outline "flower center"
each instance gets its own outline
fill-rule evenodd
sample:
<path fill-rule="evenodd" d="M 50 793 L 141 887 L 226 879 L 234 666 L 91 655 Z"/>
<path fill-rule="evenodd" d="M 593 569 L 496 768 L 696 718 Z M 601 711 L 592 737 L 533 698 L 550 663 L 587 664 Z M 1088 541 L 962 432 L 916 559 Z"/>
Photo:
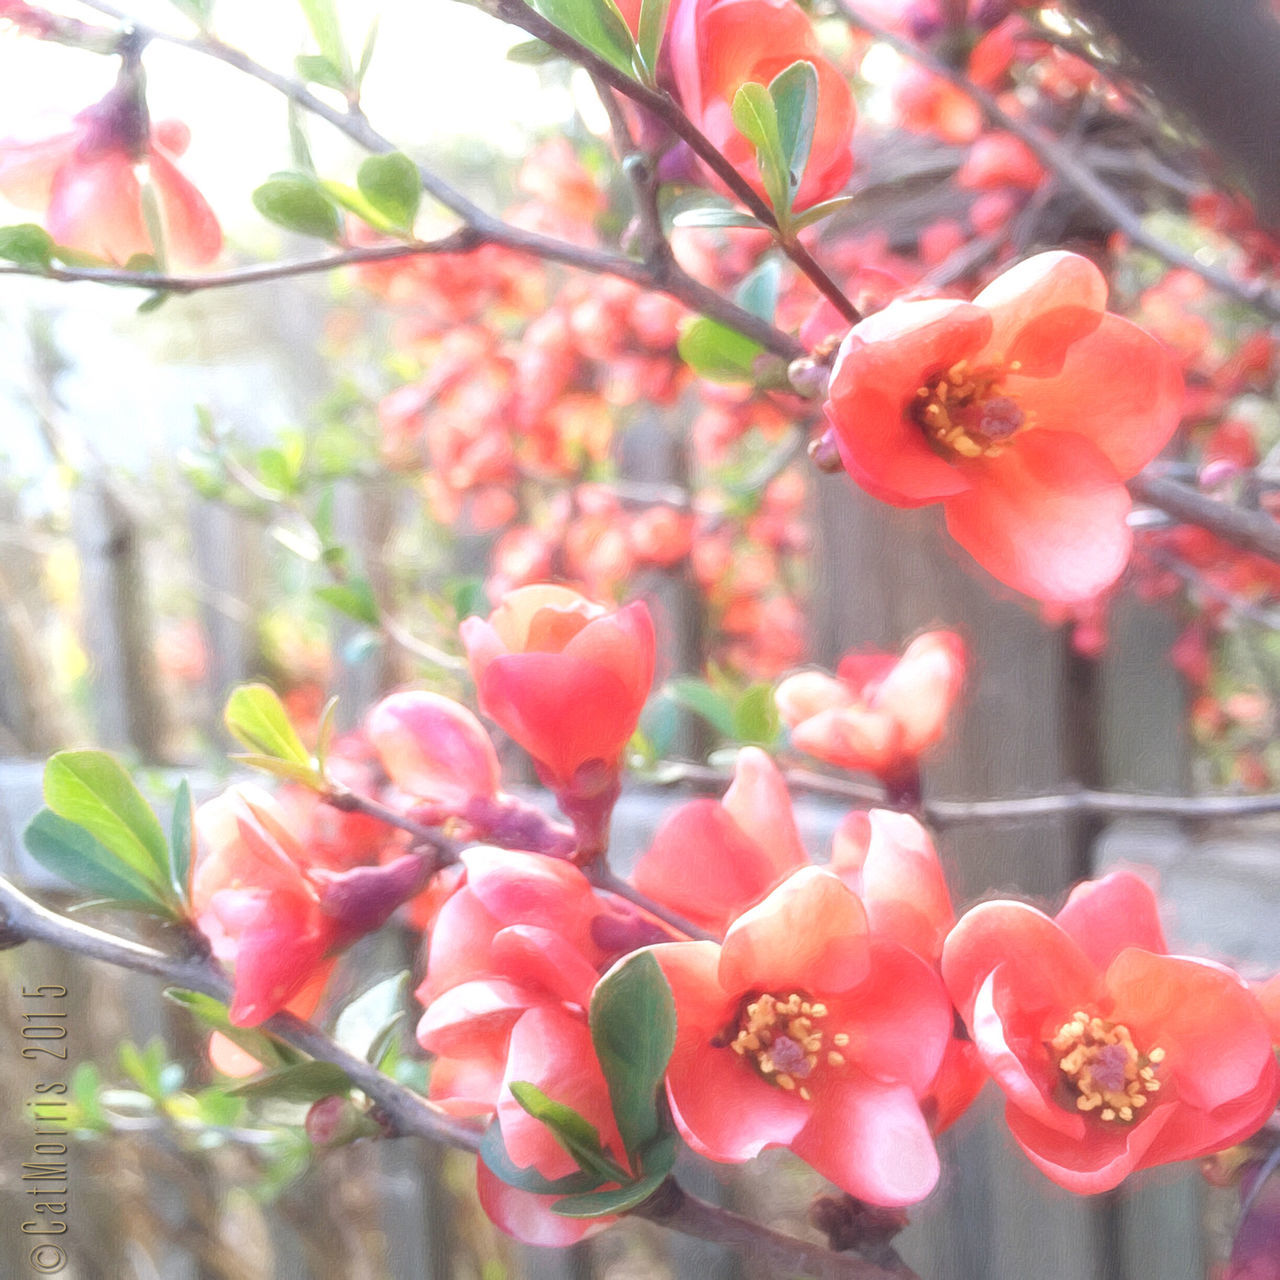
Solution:
<path fill-rule="evenodd" d="M 1165 1058 L 1165 1051 L 1157 1046 L 1144 1054 L 1138 1050 L 1127 1027 L 1078 1011 L 1057 1030 L 1049 1045 L 1059 1055 L 1058 1068 L 1077 1092 L 1075 1106 L 1082 1112 L 1097 1111 L 1102 1121 L 1132 1122 L 1137 1111 L 1146 1106 L 1149 1094 L 1157 1092 L 1161 1086 L 1154 1069 Z"/>
<path fill-rule="evenodd" d="M 847 1061 L 841 1050 L 849 1044 L 850 1036 L 843 1032 L 832 1033 L 821 1025 L 828 1017 L 827 1006 L 794 992 L 783 998 L 764 992 L 746 1004 L 727 1043 L 734 1052 L 748 1060 L 767 1081 L 789 1091 L 795 1090 L 806 1102 L 812 1095 L 804 1082 L 824 1065 L 836 1069 Z"/>
<path fill-rule="evenodd" d="M 961 360 L 917 389 L 912 412 L 928 438 L 940 452 L 955 454 L 962 458 L 998 457 L 1011 437 L 1026 425 L 1027 415 L 1015 400 L 1002 393 L 1000 383 L 1006 373 L 1019 371 L 1019 362 L 971 369 L 967 360 Z"/>

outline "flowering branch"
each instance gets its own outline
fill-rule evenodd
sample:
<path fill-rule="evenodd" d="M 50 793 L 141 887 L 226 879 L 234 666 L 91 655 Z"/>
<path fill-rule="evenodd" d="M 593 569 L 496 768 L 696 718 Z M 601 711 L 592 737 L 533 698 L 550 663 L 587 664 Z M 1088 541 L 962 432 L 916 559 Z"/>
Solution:
<path fill-rule="evenodd" d="M 1280 319 L 1280 296 L 1266 281 L 1246 282 L 1204 262 L 1149 230 L 1139 217 L 1118 194 L 1098 178 L 1095 172 L 1045 131 L 1006 112 L 993 95 L 971 82 L 969 78 L 923 49 L 859 14 L 843 0 L 830 0 L 836 10 L 846 20 L 960 90 L 976 104 L 991 123 L 1020 139 L 1048 169 L 1077 191 L 1082 198 L 1132 240 L 1171 265 L 1191 271 L 1219 291 L 1242 302 L 1271 319 Z"/>
<path fill-rule="evenodd" d="M 28 939 L 144 974 L 225 1002 L 230 998 L 230 985 L 222 971 L 201 950 L 189 956 L 171 955 L 77 922 L 46 908 L 0 877 L 0 929 L 8 946 Z M 877 1266 L 779 1233 L 730 1211 L 698 1199 L 670 1180 L 635 1213 L 681 1233 L 734 1247 L 770 1263 L 785 1274 L 804 1274 L 828 1280 L 911 1280 L 910 1273 L 888 1272 Z M 476 1152 L 482 1133 L 477 1127 L 447 1114 L 343 1048 L 318 1028 L 288 1013 L 279 1013 L 262 1024 L 265 1029 L 314 1059 L 335 1065 L 377 1106 L 392 1136 L 415 1136 Z"/>
<path fill-rule="evenodd" d="M 1128 482 L 1130 491 L 1138 500 L 1160 509 L 1179 520 L 1205 528 L 1234 546 L 1280 563 L 1280 524 L 1262 512 L 1246 510 L 1203 495 L 1189 486 L 1167 479 L 1141 474 Z"/>
<path fill-rule="evenodd" d="M 792 359 L 805 353 L 801 343 L 691 277 L 670 258 L 659 267 L 623 255 L 584 247 L 511 225 L 486 212 L 425 166 L 417 166 L 423 189 L 463 221 L 475 239 L 470 248 L 493 243 L 540 259 L 595 273 L 613 275 L 672 296 L 691 308 L 738 331 L 784 359 Z M 316 117 L 321 118 L 373 154 L 384 154 L 397 150 L 390 140 L 373 128 L 361 110 L 354 107 L 336 108 L 311 92 L 305 85 L 262 65 L 243 52 L 207 34 L 185 37 L 149 28 L 101 0 L 84 0 L 86 6 L 129 25 L 140 40 L 166 42 L 218 60 L 269 86 Z M 147 277 L 138 283 L 155 288 L 155 277 Z"/>

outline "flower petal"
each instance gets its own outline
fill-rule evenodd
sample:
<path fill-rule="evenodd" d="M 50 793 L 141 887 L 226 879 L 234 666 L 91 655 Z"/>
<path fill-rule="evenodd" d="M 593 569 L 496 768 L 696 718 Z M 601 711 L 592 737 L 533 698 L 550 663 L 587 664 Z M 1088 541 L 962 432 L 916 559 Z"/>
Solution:
<path fill-rule="evenodd" d="M 1112 464 L 1092 443 L 1079 436 L 1035 429 L 1019 433 L 1001 456 L 968 465 L 967 470 L 972 486 L 968 492 L 945 500 L 946 521 L 949 532 L 989 573 L 1008 585 L 1037 599 L 1063 603 L 1085 600 L 1097 595 L 1119 577 L 1129 558 L 1132 538 L 1125 520 L 1132 503 Z"/>
<path fill-rule="evenodd" d="M 1168 950 L 1160 923 L 1155 895 L 1150 886 L 1133 873 L 1121 871 L 1075 886 L 1065 906 L 1055 917 L 1055 922 L 1070 935 L 1099 969 L 1104 970 L 1123 949 L 1133 947 L 1163 955 Z"/>
<path fill-rule="evenodd" d="M 729 995 L 768 991 L 781 996 L 794 992 L 807 992 L 813 996 L 844 993 L 859 984 L 867 976 L 870 960 L 867 918 L 862 904 L 841 880 L 822 868 L 810 867 L 797 871 L 759 903 L 739 917 L 727 932 L 719 963 L 719 983 Z"/>
<path fill-rule="evenodd" d="M 505 1233 L 526 1244 L 555 1248 L 566 1248 L 600 1231 L 617 1219 L 611 1217 L 588 1219 L 573 1218 L 555 1213 L 551 1206 L 561 1197 L 557 1195 L 544 1196 L 507 1185 L 497 1178 L 482 1162 L 477 1161 L 477 1191 L 480 1204 L 489 1218 Z"/>

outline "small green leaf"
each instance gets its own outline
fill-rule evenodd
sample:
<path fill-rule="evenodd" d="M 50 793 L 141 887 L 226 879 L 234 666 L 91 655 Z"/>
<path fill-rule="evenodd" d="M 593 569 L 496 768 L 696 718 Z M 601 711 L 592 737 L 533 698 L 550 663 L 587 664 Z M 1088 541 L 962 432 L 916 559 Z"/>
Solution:
<path fill-rule="evenodd" d="M 253 205 L 265 217 L 290 231 L 332 242 L 340 240 L 342 225 L 337 207 L 312 176 L 305 174 L 276 176 L 258 187 L 252 194 Z"/>
<path fill-rule="evenodd" d="M 299 0 L 308 24 L 321 54 L 338 70 L 343 82 L 337 87 L 344 88 L 351 83 L 352 77 L 350 61 L 342 34 L 335 6 L 331 0 Z"/>
<path fill-rule="evenodd" d="M 409 971 L 405 970 L 376 984 L 348 1003 L 337 1016 L 334 1028 L 334 1037 L 338 1044 L 354 1056 L 370 1061 L 374 1060 L 374 1046 L 381 1041 L 384 1048 L 388 1033 L 398 1026 L 404 1015 L 403 1003 L 410 977 Z"/>
<path fill-rule="evenodd" d="M 175 987 L 165 988 L 164 994 L 166 998 L 186 1008 L 200 1021 L 210 1028 L 218 1031 L 268 1068 L 278 1069 L 304 1062 L 303 1056 L 291 1046 L 260 1029 L 236 1026 L 230 1022 L 227 1007 L 219 1001 L 205 994 Z"/>
<path fill-rule="evenodd" d="M 373 627 L 379 626 L 380 613 L 370 585 L 365 577 L 353 577 L 344 583 L 327 585 L 315 589 L 314 593 L 316 597 L 356 620 Z"/>
<path fill-rule="evenodd" d="M 779 258 L 771 255 L 767 257 L 743 279 L 735 292 L 735 298 L 739 305 L 762 320 L 772 323 L 777 306 L 782 280 L 782 266 Z"/>
<path fill-rule="evenodd" d="M 552 1205 L 552 1211 L 563 1216 L 577 1218 L 588 1218 L 620 1214 L 634 1208 L 652 1195 L 665 1180 L 668 1171 L 648 1175 L 642 1179 L 615 1189 L 576 1194 L 562 1198 Z"/>
<path fill-rule="evenodd" d="M 702 680 L 692 677 L 681 677 L 669 682 L 666 688 L 677 703 L 705 719 L 723 738 L 734 738 L 734 716 L 732 700 Z"/>
<path fill-rule="evenodd" d="M 421 180 L 417 165 L 407 156 L 398 151 L 382 155 L 370 156 L 360 164 L 357 176 L 357 184 L 361 193 L 373 207 L 395 226 L 406 231 L 411 229 L 421 200 Z"/>
<path fill-rule="evenodd" d="M 675 1044 L 676 1014 L 673 993 L 654 955 L 640 951 L 620 961 L 597 984 L 590 1000 L 589 1021 L 593 1043 L 609 1089 L 614 1117 L 628 1155 L 633 1157 L 662 1131 L 662 1125 L 657 1098 Z"/>
<path fill-rule="evenodd" d="M 289 1102 L 308 1103 L 336 1094 L 346 1094 L 354 1087 L 349 1077 L 340 1067 L 330 1063 L 318 1061 L 306 1061 L 268 1073 L 226 1090 L 233 1097 L 270 1098 Z"/>
<path fill-rule="evenodd" d="M 575 1160 L 583 1170 L 609 1181 L 627 1182 L 630 1176 L 604 1152 L 598 1131 L 576 1110 L 551 1098 L 531 1082 L 515 1081 L 509 1084 L 510 1092 L 520 1106 L 549 1129 L 558 1142 Z"/>
<path fill-rule="evenodd" d="M 587 1191 L 600 1185 L 602 1178 L 582 1171 L 557 1179 L 547 1179 L 532 1168 L 525 1168 L 515 1165 L 505 1148 L 499 1122 L 495 1119 L 488 1126 L 481 1141 L 478 1153 L 480 1158 L 493 1174 L 506 1184 L 541 1195 L 566 1195 Z"/>
<path fill-rule="evenodd" d="M 321 712 L 317 734 L 316 759 L 318 771 L 323 775 L 325 770 L 325 766 L 336 725 L 336 711 L 339 701 L 338 696 L 334 695 L 327 700 Z"/>
<path fill-rule="evenodd" d="M 296 782 L 315 790 L 321 790 L 325 786 L 323 776 L 315 767 L 309 764 L 305 765 L 271 756 L 252 753 L 236 753 L 227 757 L 232 761 L 288 781 Z"/>
<path fill-rule="evenodd" d="M 780 722 L 771 684 L 761 682 L 750 685 L 739 698 L 733 710 L 733 738 L 739 742 L 769 746 L 776 742 L 780 731 Z"/>
<path fill-rule="evenodd" d="M 851 195 L 837 197 L 812 206 L 802 212 L 795 214 L 792 221 L 793 230 L 798 231 L 813 225 L 822 220 L 855 203 L 858 197 Z"/>
<path fill-rule="evenodd" d="M 759 220 L 746 212 L 723 205 L 705 205 L 680 211 L 672 220 L 674 226 L 681 227 L 725 228 L 737 228 L 741 227 L 760 229 L 762 225 Z"/>
<path fill-rule="evenodd" d="M 58 752 L 48 760 L 44 773 L 44 793 L 47 806 L 57 815 L 84 828 L 132 870 L 157 889 L 159 901 L 170 897 L 167 842 L 157 817 L 122 766 L 107 753 L 91 751 Z"/>
<path fill-rule="evenodd" d="M 711 381 L 736 383 L 753 381 L 754 361 L 764 350 L 760 344 L 733 329 L 702 315 L 685 322 L 678 343 L 678 354 L 699 376 Z"/>
<path fill-rule="evenodd" d="M 533 5 L 543 17 L 626 74 L 632 76 L 635 42 L 614 0 L 533 0 Z"/>
<path fill-rule="evenodd" d="M 774 103 L 783 163 L 788 175 L 789 194 L 788 209 L 800 184 L 809 156 L 816 124 L 819 88 L 817 71 L 812 62 L 800 59 L 787 67 L 770 82 L 769 91 Z"/>
<path fill-rule="evenodd" d="M 170 882 L 178 899 L 184 902 L 188 900 L 188 885 L 194 852 L 194 805 L 188 780 L 184 777 L 179 784 L 175 797 L 169 846 L 169 874 Z"/>
<path fill-rule="evenodd" d="M 55 242 L 42 227 L 32 223 L 0 227 L 0 258 L 28 267 L 50 268 Z"/>
<path fill-rule="evenodd" d="M 348 86 L 340 69 L 334 66 L 328 58 L 322 55 L 299 55 L 295 60 L 295 65 L 300 77 L 305 81 L 345 92 Z"/>
<path fill-rule="evenodd" d="M 314 178 L 315 168 L 306 133 L 306 123 L 301 109 L 295 101 L 290 98 L 287 111 L 287 121 L 291 160 L 295 168 L 305 176 Z"/>
<path fill-rule="evenodd" d="M 782 222 L 790 212 L 790 191 L 776 110 L 772 96 L 765 86 L 752 82 L 747 82 L 739 87 L 732 105 L 732 120 L 738 131 L 756 147 L 758 168 L 775 214 Z"/>
<path fill-rule="evenodd" d="M 355 83 L 357 90 L 361 87 L 374 55 L 380 26 L 380 15 L 376 15 L 369 28 L 364 41 L 355 74 Z"/>
<path fill-rule="evenodd" d="M 539 38 L 518 43 L 509 49 L 506 56 L 508 60 L 514 63 L 530 65 L 541 65 L 562 57 L 560 53 Z"/>
<path fill-rule="evenodd" d="M 23 833 L 24 844 L 33 858 L 45 868 L 80 888 L 109 899 L 149 905 L 159 901 L 155 886 L 82 827 L 44 808 L 36 814 Z"/>
<path fill-rule="evenodd" d="M 226 704 L 224 718 L 227 728 L 236 739 L 253 750 L 267 756 L 311 767 L 311 758 L 295 731 L 279 698 L 271 688 L 261 683 L 251 683 L 234 688 Z"/>
<path fill-rule="evenodd" d="M 358 190 L 347 185 L 330 179 L 321 179 L 318 186 L 336 203 L 358 217 L 376 230 L 391 235 L 401 230 L 390 220 L 377 210 L 371 202 Z"/>
<path fill-rule="evenodd" d="M 665 31 L 671 0 L 642 0 L 638 22 L 637 45 L 642 61 L 651 74 L 656 74 L 661 46 Z"/>

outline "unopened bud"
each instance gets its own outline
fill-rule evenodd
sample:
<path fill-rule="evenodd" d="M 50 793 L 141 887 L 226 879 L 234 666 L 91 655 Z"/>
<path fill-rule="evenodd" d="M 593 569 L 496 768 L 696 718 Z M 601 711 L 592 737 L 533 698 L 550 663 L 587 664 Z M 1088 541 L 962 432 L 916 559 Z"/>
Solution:
<path fill-rule="evenodd" d="M 797 394 L 809 399 L 821 399 L 826 397 L 830 378 L 830 368 L 808 356 L 794 359 L 788 367 L 788 377 L 791 387 Z"/>
<path fill-rule="evenodd" d="M 807 450 L 810 460 L 819 471 L 829 474 L 834 474 L 843 471 L 844 467 L 834 432 L 829 427 L 821 436 L 810 442 Z"/>
<path fill-rule="evenodd" d="M 381 1126 L 371 1117 L 348 1098 L 338 1095 L 331 1095 L 313 1102 L 304 1121 L 304 1128 L 308 1138 L 314 1147 L 327 1149 L 349 1144 L 361 1138 L 377 1136 L 382 1132 Z"/>

